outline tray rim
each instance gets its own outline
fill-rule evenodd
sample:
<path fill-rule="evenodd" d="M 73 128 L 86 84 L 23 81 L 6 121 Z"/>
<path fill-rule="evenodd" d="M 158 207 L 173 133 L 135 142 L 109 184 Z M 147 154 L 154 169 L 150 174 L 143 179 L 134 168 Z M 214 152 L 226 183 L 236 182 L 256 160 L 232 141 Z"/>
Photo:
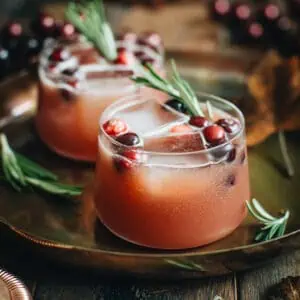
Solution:
<path fill-rule="evenodd" d="M 48 248 L 54 248 L 58 250 L 74 250 L 84 252 L 91 252 L 97 254 L 109 255 L 116 256 L 125 257 L 152 258 L 157 258 L 174 257 L 178 258 L 187 257 L 195 257 L 210 256 L 230 253 L 238 251 L 248 250 L 259 247 L 257 246 L 271 245 L 278 241 L 282 241 L 286 239 L 297 235 L 300 233 L 300 229 L 295 230 L 280 237 L 267 241 L 257 243 L 253 243 L 241 246 L 230 248 L 222 249 L 211 251 L 197 252 L 196 248 L 170 251 L 163 253 L 135 253 L 123 252 L 111 250 L 106 250 L 95 248 L 86 248 L 88 247 L 70 245 L 49 240 L 40 237 L 32 234 L 24 230 L 20 230 L 15 226 L 6 221 L 0 217 L 0 223 L 4 225 L 11 231 L 21 238 L 31 242 L 33 244 Z M 144 248 L 146 249 L 153 250 L 149 248 Z"/>
<path fill-rule="evenodd" d="M 6 271 L 7 270 L 0 269 L 0 279 L 5 283 L 7 288 L 9 292 L 10 299 L 13 300 L 32 300 L 32 297 L 29 292 L 27 287 L 18 278 L 11 274 Z"/>

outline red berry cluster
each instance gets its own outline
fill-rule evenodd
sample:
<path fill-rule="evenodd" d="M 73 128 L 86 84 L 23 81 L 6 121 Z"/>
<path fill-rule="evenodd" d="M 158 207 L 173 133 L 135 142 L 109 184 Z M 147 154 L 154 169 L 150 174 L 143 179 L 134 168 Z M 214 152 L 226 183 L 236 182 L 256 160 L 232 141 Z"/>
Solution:
<path fill-rule="evenodd" d="M 226 143 L 229 139 L 237 134 L 241 129 L 241 125 L 237 119 L 231 118 L 222 118 L 215 122 L 213 122 L 204 117 L 200 116 L 192 116 L 189 120 L 189 125 L 185 124 L 174 126 L 176 127 L 171 128 L 171 133 L 178 133 L 189 132 L 193 130 L 192 127 L 196 127 L 198 129 L 202 129 L 203 138 L 205 139 L 205 143 L 204 147 L 210 148 L 224 144 L 224 147 L 221 147 L 212 153 L 219 158 L 227 156 L 227 161 L 232 162 L 235 158 L 236 154 L 236 150 L 232 144 Z M 175 99 L 166 101 L 165 105 L 166 105 L 182 113 L 187 111 L 183 103 Z"/>
<path fill-rule="evenodd" d="M 275 0 L 267 0 L 254 2 L 249 0 L 210 0 L 210 11 L 213 18 L 228 27 L 232 34 L 232 38 L 233 42 L 249 44 L 255 44 L 263 47 L 276 49 L 280 54 L 287 57 L 291 56 L 300 55 L 299 27 L 300 23 L 300 1 L 296 0 L 285 1 Z"/>
<path fill-rule="evenodd" d="M 116 142 L 121 145 L 116 147 L 117 151 L 117 155 L 114 158 L 114 165 L 118 171 L 123 171 L 132 168 L 134 163 L 139 163 L 145 160 L 145 156 L 140 150 L 142 142 L 139 136 L 135 133 L 129 131 L 129 127 L 125 122 L 120 119 L 116 119 L 107 120 L 102 126 L 105 133 L 114 138 Z"/>
<path fill-rule="evenodd" d="M 65 39 L 74 39 L 78 36 L 73 25 L 67 22 L 56 21 L 50 14 L 40 13 L 31 24 L 30 30 L 25 32 L 23 25 L 19 22 L 15 21 L 9 22 L 3 29 L 0 34 L 0 79 L 12 73 L 28 67 L 35 62 L 37 56 L 42 48 L 43 40 L 48 37 L 62 37 Z"/>

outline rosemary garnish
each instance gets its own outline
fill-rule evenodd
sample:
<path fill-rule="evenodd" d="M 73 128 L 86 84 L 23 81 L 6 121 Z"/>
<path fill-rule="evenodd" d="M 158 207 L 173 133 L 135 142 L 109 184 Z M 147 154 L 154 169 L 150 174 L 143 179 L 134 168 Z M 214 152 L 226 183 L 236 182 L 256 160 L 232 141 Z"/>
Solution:
<path fill-rule="evenodd" d="M 24 189 L 36 188 L 42 191 L 46 192 L 50 194 L 68 197 L 79 196 L 82 192 L 82 188 L 77 186 L 67 185 L 59 183 L 56 175 L 40 166 L 22 155 L 17 153 L 12 150 L 9 144 L 5 135 L 1 133 L 0 138 L 2 167 L 2 169 L 5 181 L 7 181 L 15 190 L 20 191 Z"/>
<path fill-rule="evenodd" d="M 114 61 L 117 57 L 117 50 L 114 35 L 106 17 L 104 8 L 102 0 L 92 0 L 90 1 L 86 0 L 81 3 L 77 3 L 71 2 L 68 6 L 66 12 L 66 18 L 97 48 L 106 59 L 110 61 Z"/>
<path fill-rule="evenodd" d="M 206 103 L 207 109 L 207 113 L 210 120 L 213 121 L 214 116 L 213 113 L 213 109 L 211 104 L 209 100 L 207 100 Z"/>
<path fill-rule="evenodd" d="M 283 131 L 281 129 L 278 133 L 278 137 L 280 149 L 283 159 L 284 163 L 286 167 L 287 174 L 289 177 L 293 177 L 295 173 L 295 171 L 289 154 L 285 136 Z"/>
<path fill-rule="evenodd" d="M 290 214 L 288 210 L 280 217 L 276 218 L 269 214 L 256 199 L 252 199 L 252 202 L 246 201 L 248 209 L 252 216 L 258 220 L 258 221 L 264 225 L 255 236 L 255 241 L 259 242 L 266 241 L 279 237 L 284 235 L 286 227 Z"/>
<path fill-rule="evenodd" d="M 198 101 L 197 96 L 190 86 L 187 81 L 182 78 L 177 70 L 176 63 L 172 59 L 171 63 L 172 67 L 172 76 L 170 81 L 161 77 L 160 75 L 155 72 L 151 65 L 147 64 L 145 66 L 142 70 L 143 76 L 138 76 L 131 79 L 139 84 L 158 90 L 159 90 L 180 101 L 185 105 L 190 113 L 195 116 L 204 116 L 203 112 Z"/>

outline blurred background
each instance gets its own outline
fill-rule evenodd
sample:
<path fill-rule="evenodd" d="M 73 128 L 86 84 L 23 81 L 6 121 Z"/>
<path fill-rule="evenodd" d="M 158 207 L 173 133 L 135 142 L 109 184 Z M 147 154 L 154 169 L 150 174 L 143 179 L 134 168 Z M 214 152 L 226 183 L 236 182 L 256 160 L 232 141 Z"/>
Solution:
<path fill-rule="evenodd" d="M 160 34 L 164 42 L 167 58 L 175 58 L 182 74 L 196 89 L 222 96 L 235 102 L 241 107 L 246 115 L 250 134 L 248 140 L 252 144 L 259 142 L 268 135 L 279 128 L 290 129 L 300 129 L 300 120 L 296 114 L 300 109 L 300 60 L 300 0 L 156 0 L 116 0 L 114 1 L 105 1 L 109 19 L 116 34 L 125 30 L 131 30 L 137 33 L 144 31 L 154 31 Z M 37 17 L 40 10 L 45 11 L 57 20 L 63 20 L 66 0 L 0 0 L 0 25 L 2 29 L 0 35 L 0 79 L 27 66 L 26 53 L 32 53 L 32 48 L 42 44 L 44 37 L 35 34 L 33 28 L 29 26 Z M 10 26 L 19 21 L 23 30 L 21 36 L 7 38 L 7 30 L 19 30 L 18 26 Z M 7 51 L 12 58 L 8 65 L 7 58 Z"/>

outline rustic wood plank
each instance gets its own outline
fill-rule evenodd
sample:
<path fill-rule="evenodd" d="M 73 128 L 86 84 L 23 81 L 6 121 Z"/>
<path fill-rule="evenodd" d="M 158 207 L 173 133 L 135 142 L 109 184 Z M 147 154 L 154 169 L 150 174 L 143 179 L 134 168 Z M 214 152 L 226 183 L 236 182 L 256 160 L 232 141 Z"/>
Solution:
<path fill-rule="evenodd" d="M 201 280 L 185 281 L 178 283 L 174 282 L 166 283 L 151 281 L 104 281 L 100 278 L 96 283 L 94 278 L 90 278 L 90 282 L 86 282 L 86 278 L 79 276 L 75 279 L 67 279 L 61 275 L 59 279 L 53 277 L 43 281 L 40 281 L 36 289 L 35 300 L 46 300 L 54 299 L 58 300 L 69 299 L 75 300 L 83 299 L 87 300 L 92 299 L 108 299 L 112 300 L 123 299 L 135 299 L 139 300 L 150 299 L 189 299 L 210 300 L 217 299 L 218 296 L 225 300 L 226 299 L 235 300 L 235 292 L 234 275 L 230 276 Z"/>
<path fill-rule="evenodd" d="M 250 271 L 240 275 L 238 280 L 239 292 L 239 299 L 244 300 L 256 300 L 265 299 L 267 293 L 270 288 L 276 284 L 277 284 L 284 278 L 288 276 L 300 276 L 300 251 L 294 253 L 287 256 L 284 256 L 274 262 L 269 264 L 265 267 Z"/>

